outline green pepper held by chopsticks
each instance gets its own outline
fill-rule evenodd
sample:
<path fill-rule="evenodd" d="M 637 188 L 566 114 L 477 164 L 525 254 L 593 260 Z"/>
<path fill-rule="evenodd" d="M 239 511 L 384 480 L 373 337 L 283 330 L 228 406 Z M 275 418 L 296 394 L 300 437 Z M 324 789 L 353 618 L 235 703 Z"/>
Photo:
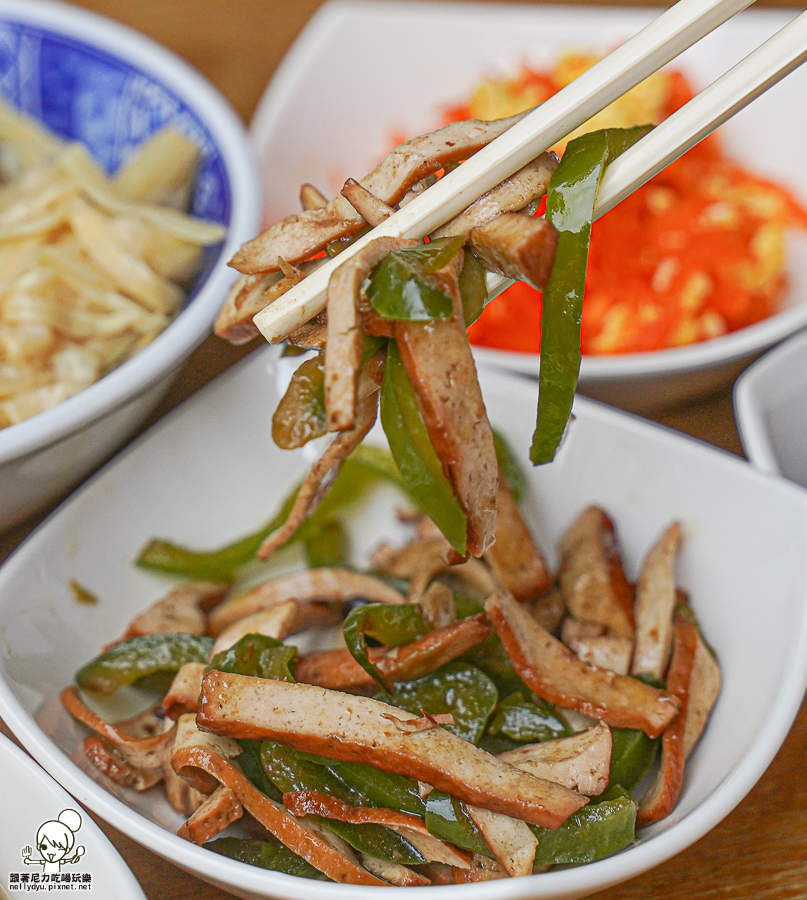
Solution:
<path fill-rule="evenodd" d="M 451 485 L 445 475 L 441 463 L 431 442 L 418 406 L 416 396 L 406 372 L 396 343 L 389 340 L 386 366 L 380 395 L 380 419 L 390 446 L 390 450 L 410 494 L 419 508 L 428 515 L 459 554 L 466 555 L 467 517 L 461 508 Z"/>
<path fill-rule="evenodd" d="M 140 635 L 112 646 L 76 672 L 76 683 L 84 690 L 110 696 L 119 689 L 148 677 L 163 675 L 172 677 L 185 664 L 191 662 L 208 663 L 214 640 L 208 637 L 178 633 Z"/>
<path fill-rule="evenodd" d="M 543 292 L 542 307 L 538 415 L 530 456 L 535 465 L 553 460 L 570 415 L 581 361 L 580 328 L 591 225 L 596 197 L 604 171 L 611 161 L 647 133 L 651 125 L 628 129 L 607 129 L 583 135 L 569 142 L 560 164 L 552 176 L 547 193 L 546 219 L 557 229 L 559 237 L 550 278 Z"/>
<path fill-rule="evenodd" d="M 406 321 L 426 321 L 451 318 L 454 314 L 453 300 L 431 276 L 449 263 L 461 251 L 465 239 L 462 235 L 434 240 L 425 245 L 390 252 L 376 268 L 370 278 L 367 295 L 375 312 L 387 319 Z"/>

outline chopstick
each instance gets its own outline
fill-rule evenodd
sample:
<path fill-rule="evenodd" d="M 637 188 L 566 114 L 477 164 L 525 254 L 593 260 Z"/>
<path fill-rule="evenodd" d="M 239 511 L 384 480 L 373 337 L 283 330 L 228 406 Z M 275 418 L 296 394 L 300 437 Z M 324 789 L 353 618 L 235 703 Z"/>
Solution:
<path fill-rule="evenodd" d="M 326 303 L 327 284 L 334 269 L 377 237 L 387 236 L 420 238 L 433 231 L 562 138 L 739 11 L 749 6 L 755 0 L 680 0 L 676 4 L 582 75 L 417 198 L 314 272 L 255 316 L 253 322 L 271 344 L 285 339 L 293 330 L 323 310 Z"/>
<path fill-rule="evenodd" d="M 807 11 L 794 19 L 731 69 L 656 127 L 646 136 L 611 163 L 603 177 L 594 211 L 594 220 L 603 215 L 743 108 L 807 60 Z M 489 297 L 493 298 L 512 284 L 512 280 L 496 275 L 488 275 L 487 285 Z"/>

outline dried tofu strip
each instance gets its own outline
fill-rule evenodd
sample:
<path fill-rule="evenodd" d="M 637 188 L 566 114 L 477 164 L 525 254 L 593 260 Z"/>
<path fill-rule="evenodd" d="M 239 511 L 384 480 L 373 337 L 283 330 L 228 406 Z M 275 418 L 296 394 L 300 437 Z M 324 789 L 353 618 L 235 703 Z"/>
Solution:
<path fill-rule="evenodd" d="M 311 628 L 320 628 L 340 624 L 344 617 L 344 610 L 341 604 L 329 603 L 299 603 L 295 601 L 287 601 L 287 603 L 255 613 L 240 620 L 221 633 L 214 644 L 213 655 L 231 647 L 247 634 L 257 634 L 269 636 L 280 640 Z"/>
<path fill-rule="evenodd" d="M 528 744 L 500 754 L 499 758 L 539 777 L 556 782 L 587 796 L 598 796 L 604 791 L 608 784 L 612 744 L 611 733 L 607 725 L 601 722 L 591 728 L 570 736 L 534 744 Z"/>
<path fill-rule="evenodd" d="M 673 615 L 676 599 L 676 586 L 674 568 L 681 541 L 681 530 L 679 522 L 673 522 L 650 550 L 643 564 L 637 585 L 635 613 L 636 623 L 635 646 L 631 669 L 632 674 L 646 674 L 660 680 L 664 678 L 672 647 Z"/>
<path fill-rule="evenodd" d="M 475 806 L 466 805 L 467 813 L 479 829 L 496 859 L 509 876 L 516 877 L 532 874 L 532 868 L 538 844 L 538 840 L 526 823 L 518 819 Z"/>
<path fill-rule="evenodd" d="M 166 716 L 171 719 L 176 720 L 184 713 L 196 713 L 201 689 L 201 684 L 207 667 L 205 663 L 191 662 L 183 665 L 176 674 L 169 689 L 162 702 L 162 708 Z"/>
<path fill-rule="evenodd" d="M 527 282 L 540 291 L 545 287 L 552 269 L 558 236 L 553 226 L 543 218 L 536 218 L 520 213 L 504 213 L 485 224 L 471 229 L 469 236 L 469 244 L 486 270 L 515 280 Z"/>
<path fill-rule="evenodd" d="M 377 416 L 379 397 L 375 392 L 360 399 L 357 410 L 356 426 L 351 430 L 339 433 L 310 470 L 299 490 L 294 503 L 283 525 L 267 538 L 260 547 L 257 554 L 260 559 L 265 560 L 288 541 L 297 529 L 316 508 L 323 498 L 339 472 L 344 461 L 363 440 L 374 424 Z"/>
<path fill-rule="evenodd" d="M 523 209 L 546 194 L 550 179 L 559 162 L 557 157 L 552 151 L 544 153 L 482 196 L 456 217 L 437 229 L 430 237 L 435 238 L 459 235 L 467 235 L 472 229 L 483 225 L 501 214 L 514 212 Z"/>
<path fill-rule="evenodd" d="M 341 191 L 342 196 L 351 204 L 359 215 L 370 225 L 374 227 L 380 224 L 392 215 L 395 210 L 370 192 L 354 179 L 347 179 Z"/>
<path fill-rule="evenodd" d="M 704 730 L 706 722 L 717 699 L 721 688 L 721 671 L 715 658 L 698 633 L 697 645 L 690 677 L 685 729 L 683 741 L 685 759 L 688 758 Z"/>
<path fill-rule="evenodd" d="M 355 428 L 358 403 L 358 386 L 362 355 L 363 335 L 359 310 L 359 295 L 364 281 L 376 266 L 393 250 L 418 246 L 418 241 L 388 237 L 376 239 L 337 268 L 330 277 L 327 290 L 327 339 L 324 372 L 324 392 L 328 431 L 341 432 Z"/>
<path fill-rule="evenodd" d="M 343 569 L 326 567 L 287 573 L 265 581 L 241 593 L 233 595 L 211 613 L 209 620 L 209 632 L 216 637 L 226 628 L 246 616 L 291 600 L 302 602 L 318 601 L 322 602 L 343 603 L 355 598 L 361 598 L 373 602 L 396 604 L 405 602 L 404 596 L 381 580 L 370 575 Z"/>
<path fill-rule="evenodd" d="M 461 319 L 426 322 L 395 322 L 395 333 L 404 367 L 414 390 L 429 437 L 467 519 L 467 552 L 479 558 L 494 544 L 499 475 L 492 433 L 465 327 Z"/>
<path fill-rule="evenodd" d="M 204 678 L 198 718 L 200 727 L 231 737 L 277 740 L 299 750 L 316 753 L 335 759 L 359 761 L 422 780 L 467 802 L 540 825 L 555 827 L 586 803 L 586 799 L 561 786 L 538 779 L 507 764 L 439 727 L 413 733 L 402 732 L 387 717 L 414 719 L 418 717 L 369 698 L 347 695 L 306 684 L 291 684 L 211 671 Z"/>
<path fill-rule="evenodd" d="M 364 188 L 388 205 L 395 206 L 411 187 L 448 164 L 466 159 L 493 140 L 522 118 L 526 113 L 491 122 L 473 120 L 449 125 L 436 131 L 408 141 L 395 148 L 361 183 Z M 354 234 L 363 226 L 364 220 L 344 197 L 338 195 L 323 208 L 306 210 L 301 214 L 289 216 L 244 245 L 231 261 L 231 265 L 246 275 L 276 270 L 278 256 L 295 263 L 307 259 L 322 250 L 331 241 Z"/>
<path fill-rule="evenodd" d="M 611 635 L 602 635 L 583 638 L 574 638 L 569 641 L 564 642 L 582 661 L 590 663 L 600 668 L 609 670 L 621 675 L 628 675 L 633 651 L 633 642 L 628 638 L 618 637 Z"/>
<path fill-rule="evenodd" d="M 180 828 L 177 835 L 191 842 L 201 845 L 210 840 L 243 815 L 243 808 L 236 796 L 230 788 L 220 785 L 202 804 Z"/>
<path fill-rule="evenodd" d="M 680 704 L 677 698 L 631 677 L 625 677 L 583 662 L 535 621 L 533 617 L 509 595 L 499 592 L 486 602 L 486 613 L 493 623 L 518 674 L 533 692 L 556 705 L 575 710 L 595 719 L 601 719 L 611 726 L 640 729 L 652 737 L 658 736 L 677 715 Z"/>
<path fill-rule="evenodd" d="M 359 853 L 359 860 L 366 869 L 390 884 L 403 887 L 426 886 L 431 885 L 431 881 L 411 868 L 400 864 L 384 860 L 365 853 Z"/>
<path fill-rule="evenodd" d="M 67 711 L 75 718 L 107 741 L 124 760 L 132 766 L 141 770 L 162 770 L 166 762 L 174 737 L 174 726 L 163 732 L 152 736 L 141 738 L 133 737 L 117 726 L 106 721 L 89 709 L 80 699 L 75 686 L 70 686 L 61 693 L 60 700 Z"/>
<path fill-rule="evenodd" d="M 590 507 L 581 513 L 565 534 L 560 545 L 561 559 L 559 582 L 568 609 L 575 618 L 603 623 L 616 636 L 632 638 L 634 633 L 632 593 L 624 574 L 616 543 L 613 523 L 600 508 Z"/>
<path fill-rule="evenodd" d="M 300 202 L 303 210 L 321 209 L 327 206 L 328 200 L 315 186 L 309 183 L 303 183 L 300 189 Z"/>
<path fill-rule="evenodd" d="M 453 880 L 455 884 L 484 882 L 501 879 L 507 877 L 507 873 L 498 861 L 492 860 L 475 853 L 472 857 L 471 865 L 469 870 L 453 869 Z"/>
<path fill-rule="evenodd" d="M 171 760 L 175 770 L 198 789 L 215 788 L 220 784 L 230 789 L 243 807 L 262 825 L 288 848 L 331 879 L 339 883 L 381 885 L 385 883 L 361 867 L 348 855 L 336 849 L 316 831 L 294 817 L 280 805 L 271 800 L 255 788 L 232 760 L 241 753 L 241 747 L 229 739 L 200 732 L 192 715 L 180 717 Z"/>
<path fill-rule="evenodd" d="M 485 560 L 491 567 L 499 585 L 513 595 L 520 602 L 532 601 L 551 587 L 551 578 L 541 552 L 536 544 L 504 478 L 500 472 L 497 499 L 497 519 L 494 545 L 485 553 Z"/>
<path fill-rule="evenodd" d="M 87 759 L 95 768 L 112 781 L 123 787 L 128 787 L 139 792 L 145 791 L 157 784 L 163 779 L 163 768 L 140 769 L 128 763 L 115 752 L 113 745 L 98 735 L 94 734 L 85 738 L 83 745 L 84 753 Z"/>
<path fill-rule="evenodd" d="M 408 644 L 388 650 L 374 648 L 369 651 L 370 659 L 383 678 L 391 682 L 415 678 L 427 674 L 455 659 L 483 641 L 490 635 L 492 628 L 484 615 L 466 618 L 436 630 Z M 356 691 L 375 688 L 375 682 L 345 649 L 318 651 L 299 660 L 296 669 L 297 681 L 337 690 Z"/>
<path fill-rule="evenodd" d="M 678 698 L 680 705 L 680 715 L 664 732 L 661 743 L 661 762 L 655 781 L 640 803 L 637 818 L 637 825 L 643 827 L 665 818 L 671 813 L 677 802 L 683 782 L 685 760 L 684 745 L 690 686 L 699 639 L 697 626 L 676 615 L 674 622 L 673 652 L 667 679 L 668 690 Z"/>
<path fill-rule="evenodd" d="M 283 805 L 296 816 L 317 815 L 355 824 L 376 824 L 392 829 L 414 844 L 428 862 L 440 862 L 467 869 L 469 862 L 468 856 L 445 842 L 431 835 L 421 819 L 411 814 L 389 809 L 361 807 L 355 807 L 316 791 L 303 791 L 283 794 Z"/>
<path fill-rule="evenodd" d="M 176 586 L 166 595 L 132 620 L 120 641 L 125 641 L 140 635 L 164 633 L 182 633 L 202 635 L 206 632 L 207 620 L 203 607 L 217 604 L 225 595 L 226 587 L 207 583 L 189 583 Z"/>

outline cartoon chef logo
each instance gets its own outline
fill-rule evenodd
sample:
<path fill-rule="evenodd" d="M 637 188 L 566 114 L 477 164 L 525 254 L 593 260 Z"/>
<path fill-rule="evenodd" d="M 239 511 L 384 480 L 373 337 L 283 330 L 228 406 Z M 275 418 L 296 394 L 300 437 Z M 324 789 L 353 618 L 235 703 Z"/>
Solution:
<path fill-rule="evenodd" d="M 58 819 L 45 822 L 38 829 L 36 839 L 36 848 L 42 856 L 38 859 L 32 857 L 32 849 L 29 845 L 22 850 L 23 862 L 27 865 L 42 865 L 44 874 L 59 874 L 63 865 L 78 863 L 85 851 L 84 845 L 76 845 L 75 835 L 80 829 L 82 820 L 80 814 L 72 809 L 65 809 L 59 814 Z"/>

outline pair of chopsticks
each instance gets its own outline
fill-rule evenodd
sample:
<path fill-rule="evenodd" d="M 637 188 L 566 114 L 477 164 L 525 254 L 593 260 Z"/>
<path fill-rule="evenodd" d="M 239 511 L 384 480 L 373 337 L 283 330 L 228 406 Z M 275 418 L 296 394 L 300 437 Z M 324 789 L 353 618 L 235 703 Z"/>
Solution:
<path fill-rule="evenodd" d="M 334 269 L 372 240 L 382 236 L 422 238 L 465 209 L 470 204 L 511 175 L 742 9 L 751 5 L 755 0 L 681 0 L 649 25 L 421 195 L 314 272 L 254 317 L 256 326 L 270 343 L 277 343 L 325 308 L 327 284 Z M 795 19 L 609 165 L 596 199 L 595 218 L 601 216 L 807 59 L 807 11 Z M 494 275 L 488 279 L 488 291 L 494 296 L 513 282 Z"/>

